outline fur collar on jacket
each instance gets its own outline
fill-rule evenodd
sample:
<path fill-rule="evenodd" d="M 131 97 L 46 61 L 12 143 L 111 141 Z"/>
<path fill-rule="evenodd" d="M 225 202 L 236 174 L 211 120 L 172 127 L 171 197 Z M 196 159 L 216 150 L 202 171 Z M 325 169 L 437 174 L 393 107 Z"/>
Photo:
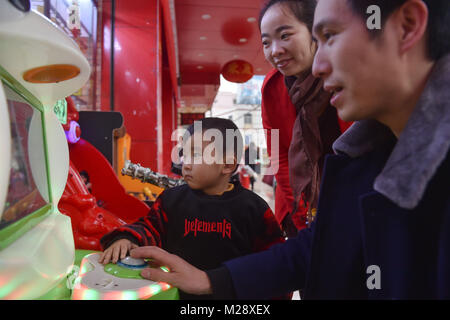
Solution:
<path fill-rule="evenodd" d="M 431 75 L 423 92 L 407 124 L 400 136 L 389 158 L 382 171 L 375 180 L 374 189 L 401 207 L 407 209 L 412 209 L 417 206 L 424 194 L 428 183 L 434 175 L 441 164 L 446 158 L 450 145 L 450 54 L 436 62 Z M 394 136 L 389 128 L 373 120 L 356 121 L 334 144 L 333 148 L 336 153 L 343 153 L 353 158 L 363 155 Z"/>

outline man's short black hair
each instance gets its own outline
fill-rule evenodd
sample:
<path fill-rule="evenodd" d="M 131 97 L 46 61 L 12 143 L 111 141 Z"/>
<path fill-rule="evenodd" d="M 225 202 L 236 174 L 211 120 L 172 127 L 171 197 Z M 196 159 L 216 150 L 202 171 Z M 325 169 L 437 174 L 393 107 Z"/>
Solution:
<path fill-rule="evenodd" d="M 427 35 L 427 52 L 428 58 L 434 61 L 439 59 L 450 52 L 450 0 L 421 0 L 427 5 L 429 13 L 428 24 L 426 33 Z M 365 21 L 368 17 L 367 8 L 372 5 L 377 5 L 381 11 L 381 23 L 383 27 L 387 20 L 395 10 L 399 8 L 409 0 L 347 0 L 353 12 Z M 380 30 L 375 29 L 371 30 L 367 29 L 373 38 L 377 37 L 381 34 Z"/>
<path fill-rule="evenodd" d="M 184 139 L 185 139 L 194 134 L 195 126 L 195 122 L 197 122 L 197 125 L 201 124 L 202 134 L 207 130 L 212 129 L 217 129 L 222 135 L 223 139 L 223 152 L 224 156 L 227 152 L 227 147 L 233 146 L 233 154 L 236 158 L 238 164 L 242 158 L 243 148 L 243 141 L 240 131 L 234 122 L 228 119 L 212 117 L 204 118 L 196 121 L 188 127 Z"/>

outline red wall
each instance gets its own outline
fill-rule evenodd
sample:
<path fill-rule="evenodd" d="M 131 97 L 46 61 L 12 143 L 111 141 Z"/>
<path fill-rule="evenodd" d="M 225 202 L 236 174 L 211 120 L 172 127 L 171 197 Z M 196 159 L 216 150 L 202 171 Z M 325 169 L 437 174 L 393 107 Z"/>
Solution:
<path fill-rule="evenodd" d="M 170 170 L 170 154 L 172 146 L 170 136 L 176 121 L 176 112 L 173 103 L 173 89 L 167 65 L 163 67 L 163 61 L 167 64 L 166 50 L 163 50 L 164 39 L 162 12 L 159 0 L 116 0 L 115 17 L 114 82 L 114 110 L 123 113 L 125 127 L 132 139 L 130 157 L 132 162 L 136 162 L 153 170 L 167 174 Z M 103 33 L 102 56 L 102 89 L 101 110 L 110 111 L 110 52 L 111 0 L 104 0 L 103 5 L 103 13 L 102 17 Z"/>
<path fill-rule="evenodd" d="M 163 130 L 162 131 L 163 135 L 162 137 L 164 145 L 161 159 L 163 166 L 161 171 L 166 174 L 170 173 L 171 165 L 171 152 L 176 143 L 171 141 L 172 132 L 176 129 L 177 125 L 176 109 L 176 105 L 174 99 L 174 93 L 172 89 L 170 74 L 170 70 L 166 67 L 164 67 L 163 72 L 163 81 L 162 86 L 163 90 L 162 99 L 163 99 L 162 126 Z"/>

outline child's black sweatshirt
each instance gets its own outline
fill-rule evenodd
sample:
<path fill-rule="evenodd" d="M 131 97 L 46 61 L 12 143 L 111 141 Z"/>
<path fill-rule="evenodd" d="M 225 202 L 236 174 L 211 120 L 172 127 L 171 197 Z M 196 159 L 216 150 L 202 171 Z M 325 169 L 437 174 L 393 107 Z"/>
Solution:
<path fill-rule="evenodd" d="M 244 255 L 263 250 L 276 243 L 283 242 L 282 233 L 269 206 L 263 199 L 253 192 L 242 187 L 239 182 L 235 182 L 232 190 L 219 195 L 208 195 L 200 191 L 191 189 L 188 185 L 184 185 L 168 189 L 161 193 L 151 208 L 149 214 L 132 224 L 125 225 L 116 229 L 101 239 L 101 244 L 104 250 L 117 240 L 125 238 L 130 240 L 140 246 L 159 246 L 171 253 L 176 254 L 201 270 L 207 270 L 219 267 L 224 261 Z"/>

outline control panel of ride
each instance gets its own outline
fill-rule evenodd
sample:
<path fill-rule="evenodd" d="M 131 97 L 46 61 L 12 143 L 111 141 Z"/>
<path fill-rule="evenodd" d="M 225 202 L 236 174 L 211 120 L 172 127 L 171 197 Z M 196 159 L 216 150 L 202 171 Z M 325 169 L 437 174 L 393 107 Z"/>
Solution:
<path fill-rule="evenodd" d="M 142 270 L 149 267 L 149 262 L 145 260 L 126 257 L 115 264 L 111 263 L 104 265 L 99 263 L 100 253 L 91 253 L 83 258 L 80 268 L 80 272 L 73 289 L 72 299 L 77 300 L 126 300 L 149 299 L 172 288 L 169 284 L 161 282 L 156 282 L 143 278 L 141 275 Z M 168 271 L 165 267 L 161 267 L 164 271 Z"/>

